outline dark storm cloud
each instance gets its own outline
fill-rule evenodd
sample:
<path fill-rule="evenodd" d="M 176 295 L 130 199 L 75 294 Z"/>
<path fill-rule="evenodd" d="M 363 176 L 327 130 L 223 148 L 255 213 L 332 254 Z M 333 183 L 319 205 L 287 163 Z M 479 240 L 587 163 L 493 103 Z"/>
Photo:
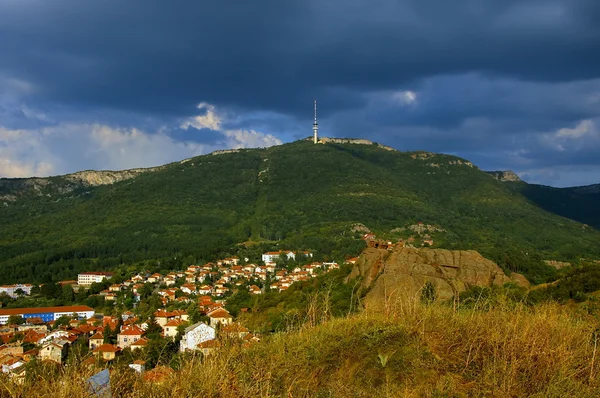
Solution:
<path fill-rule="evenodd" d="M 310 102 L 318 97 L 322 132 L 326 135 L 365 137 L 403 149 L 451 152 L 473 160 L 483 168 L 530 168 L 547 181 L 555 174 L 546 168 L 587 166 L 600 168 L 600 160 L 595 160 L 600 112 L 600 4 L 598 0 L 327 0 L 284 1 L 280 0 L 169 2 L 146 0 L 85 2 L 73 0 L 0 0 L 0 129 L 30 129 L 69 124 L 99 124 L 159 133 L 159 137 L 145 137 L 150 142 L 191 142 L 202 148 L 225 140 L 222 131 L 182 126 L 183 122 L 206 111 L 196 107 L 202 101 L 216 106 L 223 131 L 252 130 L 274 134 L 287 141 L 310 135 Z M 593 131 L 581 136 L 567 138 L 554 136 L 559 129 L 574 128 L 584 120 L 592 120 Z M 414 102 L 402 96 L 408 92 L 415 94 Z"/>
<path fill-rule="evenodd" d="M 4 1 L 0 5 L 0 69 L 35 85 L 37 99 L 127 109 L 142 112 L 186 115 L 192 112 L 197 102 L 204 101 L 226 106 L 296 112 L 311 98 L 318 95 L 331 110 L 362 106 L 362 91 L 399 86 L 434 74 L 478 71 L 539 81 L 567 81 L 594 77 L 600 65 L 596 52 L 600 43 L 600 28 L 593 16 L 600 16 L 596 1 L 407 1 L 297 1 L 261 0 L 250 2 L 189 2 L 127 1 L 82 2 L 73 0 L 45 1 Z M 345 89 L 346 96 L 335 95 Z"/>

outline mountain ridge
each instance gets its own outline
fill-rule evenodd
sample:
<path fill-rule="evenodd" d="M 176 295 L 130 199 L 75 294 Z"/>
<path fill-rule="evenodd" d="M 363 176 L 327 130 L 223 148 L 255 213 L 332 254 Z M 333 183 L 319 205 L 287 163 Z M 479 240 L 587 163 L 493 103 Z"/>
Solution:
<path fill-rule="evenodd" d="M 135 177 L 103 185 L 89 186 L 60 177 L 49 177 L 48 182 L 21 194 L 18 201 L 0 201 L 0 219 L 6 228 L 0 229 L 0 281 L 69 279 L 78 271 L 110 269 L 120 265 L 155 259 L 183 264 L 184 259 L 209 260 L 242 242 L 251 241 L 273 246 L 312 249 L 334 260 L 359 253 L 364 244 L 351 229 L 357 222 L 366 225 L 380 237 L 402 238 L 402 228 L 422 222 L 446 230 L 432 234 L 435 247 L 477 251 L 497 261 L 504 249 L 539 250 L 549 260 L 572 260 L 582 256 L 597 258 L 599 231 L 544 210 L 513 187 L 523 182 L 507 183 L 498 181 L 466 160 L 455 156 L 425 152 L 390 151 L 375 145 L 329 142 L 318 145 L 302 140 L 264 149 L 242 149 L 200 156 L 162 166 L 152 172 L 137 173 Z M 0 197 L 14 194 L 5 180 L 0 182 Z"/>

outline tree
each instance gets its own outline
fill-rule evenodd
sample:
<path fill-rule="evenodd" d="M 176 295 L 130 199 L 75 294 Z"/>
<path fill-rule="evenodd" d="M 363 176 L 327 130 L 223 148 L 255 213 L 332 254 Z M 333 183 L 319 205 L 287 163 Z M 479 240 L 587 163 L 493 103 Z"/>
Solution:
<path fill-rule="evenodd" d="M 42 295 L 47 297 L 48 298 L 59 298 L 62 293 L 61 286 L 55 283 L 46 283 L 41 286 L 41 293 Z"/>
<path fill-rule="evenodd" d="M 427 281 L 423 287 L 421 291 L 421 302 L 425 304 L 429 304 L 435 301 L 437 297 L 437 293 L 435 287 L 431 281 Z"/>
<path fill-rule="evenodd" d="M 11 315 L 8 317 L 7 324 L 10 325 L 21 325 L 25 323 L 25 319 L 22 316 L 18 315 Z"/>
<path fill-rule="evenodd" d="M 148 321 L 149 325 L 147 329 L 146 330 L 146 337 L 151 340 L 156 339 L 161 337 L 163 331 L 161 326 L 155 321 L 154 317 L 153 317 Z"/>
<path fill-rule="evenodd" d="M 71 285 L 67 284 L 66 284 L 62 286 L 62 299 L 66 302 L 68 303 L 73 302 L 75 297 L 73 289 Z"/>
<path fill-rule="evenodd" d="M 62 326 L 67 326 L 69 323 L 71 319 L 70 317 L 63 315 L 55 321 L 54 325 L 54 329 L 57 329 L 61 327 Z"/>
<path fill-rule="evenodd" d="M 195 301 L 188 306 L 187 311 L 191 324 L 195 324 L 195 323 L 199 322 L 202 315 L 198 305 Z"/>

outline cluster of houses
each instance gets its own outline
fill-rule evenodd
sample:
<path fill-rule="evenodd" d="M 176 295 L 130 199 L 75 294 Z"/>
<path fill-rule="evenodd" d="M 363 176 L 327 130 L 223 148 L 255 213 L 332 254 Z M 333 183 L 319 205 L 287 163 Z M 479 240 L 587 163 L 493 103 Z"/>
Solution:
<path fill-rule="evenodd" d="M 277 265 L 278 260 L 284 258 L 288 260 L 310 260 L 314 255 L 310 252 L 277 251 L 262 254 L 262 264 L 248 263 L 247 257 L 242 265 L 239 257 L 230 257 L 202 265 L 191 265 L 182 271 L 173 271 L 166 274 L 142 272 L 120 283 L 115 283 L 99 293 L 106 301 L 115 301 L 122 293 L 131 292 L 136 301 L 140 301 L 142 290 L 146 284 L 151 284 L 154 292 L 159 295 L 164 306 L 174 302 L 191 303 L 196 296 L 209 296 L 222 299 L 243 287 L 253 294 L 264 294 L 267 289 L 271 291 L 284 291 L 295 282 L 307 280 L 321 273 L 340 268 L 336 262 L 314 263 L 297 267 L 291 271 Z M 75 289 L 88 288 L 94 283 L 100 283 L 109 279 L 114 275 L 109 272 L 83 272 L 78 275 L 77 280 L 59 282 L 63 284 L 71 284 Z M 13 298 L 31 294 L 32 284 L 0 286 L 0 293 L 4 291 Z"/>
<path fill-rule="evenodd" d="M 44 361 L 49 361 L 60 365 L 64 364 L 68 354 L 74 343 L 86 344 L 89 349 L 88 358 L 82 363 L 91 365 L 115 360 L 125 349 L 136 350 L 146 347 L 150 340 L 145 335 L 150 325 L 149 320 L 141 320 L 131 312 L 127 312 L 118 317 L 94 315 L 87 319 L 71 319 L 69 323 L 54 330 L 50 329 L 56 321 L 45 322 L 38 318 L 27 318 L 27 323 L 20 325 L 4 325 L 0 330 L 0 364 L 2 372 L 18 382 L 25 378 L 26 364 L 34 358 Z M 154 321 L 162 330 L 161 337 L 173 339 L 181 334 L 179 350 L 183 352 L 201 352 L 207 356 L 222 344 L 223 339 L 236 338 L 246 345 L 260 340 L 251 334 L 247 328 L 233 322 L 232 316 L 221 304 L 204 299 L 200 308 L 209 319 L 207 323 L 201 322 L 190 324 L 187 312 L 182 310 L 167 311 L 163 309 L 154 312 Z M 131 368 L 139 372 L 144 372 L 144 361 L 139 361 L 130 364 Z M 116 332 L 116 344 L 107 343 L 107 335 Z"/>
<path fill-rule="evenodd" d="M 172 271 L 165 275 L 158 273 L 140 273 L 121 283 L 112 285 L 99 294 L 107 301 L 115 301 L 121 292 L 131 291 L 138 302 L 145 284 L 152 284 L 165 306 L 173 302 L 180 302 L 189 303 L 193 301 L 194 296 L 208 296 L 216 298 L 225 298 L 236 290 L 243 288 L 254 294 L 264 294 L 267 288 L 272 291 L 284 291 L 295 282 L 304 281 L 323 273 L 340 268 L 336 262 L 313 263 L 297 267 L 291 271 L 277 266 L 276 261 L 283 256 L 294 260 L 302 255 L 304 259 L 310 259 L 313 255 L 309 252 L 278 251 L 263 253 L 262 258 L 262 264 L 247 263 L 248 258 L 243 265 L 238 257 L 232 257 L 201 265 L 189 265 L 185 271 Z M 98 278 L 103 277 L 105 273 L 99 273 Z"/>
<path fill-rule="evenodd" d="M 312 253 L 306 252 L 278 251 L 263 253 L 262 264 L 248 264 L 248 258 L 242 263 L 238 257 L 232 257 L 199 266 L 190 264 L 185 270 L 169 272 L 165 275 L 158 273 L 139 273 L 121 283 L 116 283 L 99 293 L 108 301 L 115 300 L 124 293 L 131 293 L 139 301 L 143 289 L 148 290 L 148 283 L 161 300 L 164 307 L 155 312 L 153 318 L 162 330 L 161 336 L 169 339 L 180 335 L 180 352 L 201 352 L 207 356 L 222 344 L 223 339 L 235 338 L 246 344 L 260 340 L 243 326 L 233 322 L 233 318 L 225 308 L 226 296 L 235 290 L 246 289 L 253 294 L 263 294 L 267 289 L 280 292 L 289 288 L 293 283 L 310 279 L 321 273 L 340 268 L 336 262 L 315 262 L 290 269 L 278 266 L 279 261 L 284 255 L 289 261 L 303 255 L 304 260 L 310 261 Z M 149 341 L 146 332 L 150 325 L 150 319 L 141 319 L 132 312 L 125 312 L 120 317 L 104 316 L 95 313 L 94 309 L 86 306 L 11 309 L 0 310 L 0 356 L 1 371 L 19 381 L 24 377 L 25 364 L 33 358 L 63 364 L 74 342 L 81 341 L 88 346 L 90 354 L 86 362 L 91 364 L 100 361 L 114 361 L 125 349 L 136 350 L 146 347 Z M 208 322 L 191 323 L 187 312 L 182 310 L 166 311 L 167 305 L 180 302 L 189 303 L 197 302 L 199 313 L 207 316 Z M 89 288 L 92 284 L 111 279 L 113 274 L 105 272 L 86 272 L 78 275 L 77 288 Z M 6 294 L 15 295 L 31 294 L 31 285 L 4 286 Z M 55 328 L 55 322 L 64 315 L 72 318 L 67 325 Z M 9 325 L 10 316 L 20 316 L 26 323 L 18 325 Z M 144 371 L 144 361 L 136 361 L 129 366 L 139 372 Z"/>

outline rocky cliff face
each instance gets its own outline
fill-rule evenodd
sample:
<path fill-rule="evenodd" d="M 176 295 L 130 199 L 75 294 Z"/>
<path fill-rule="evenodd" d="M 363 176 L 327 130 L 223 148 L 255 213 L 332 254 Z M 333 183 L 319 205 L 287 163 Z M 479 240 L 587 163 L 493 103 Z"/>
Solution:
<path fill-rule="evenodd" d="M 416 296 L 427 281 L 432 282 L 440 299 L 449 299 L 473 286 L 486 286 L 501 285 L 508 282 L 514 282 L 529 288 L 529 283 L 522 275 L 514 274 L 510 277 L 506 276 L 497 264 L 485 258 L 475 251 L 454 251 L 439 249 L 395 247 L 393 251 L 369 248 L 365 250 L 351 273 L 350 278 L 362 277 L 361 288 L 368 290 L 364 303 L 367 308 L 376 308 L 381 306 L 388 300 L 392 300 L 405 296 Z"/>
<path fill-rule="evenodd" d="M 317 141 L 321 144 L 331 143 L 346 144 L 369 145 L 376 145 L 380 148 L 391 151 L 398 151 L 391 147 L 373 142 L 369 140 L 363 139 L 339 138 L 322 137 Z M 306 140 L 313 140 L 310 137 Z"/>
<path fill-rule="evenodd" d="M 158 170 L 163 167 L 155 167 L 153 168 L 142 168 L 119 171 L 92 171 L 94 170 L 83 171 L 71 174 L 65 175 L 65 178 L 70 181 L 82 184 L 86 186 L 91 186 L 106 185 L 133 178 L 143 173 L 150 172 Z"/>
<path fill-rule="evenodd" d="M 6 206 L 22 197 L 34 196 L 45 196 L 52 197 L 58 194 L 66 194 L 71 192 L 78 188 L 112 184 L 117 182 L 134 178 L 143 173 L 152 172 L 163 168 L 164 166 L 150 168 L 142 168 L 119 171 L 83 171 L 56 177 L 40 178 L 36 177 L 30 178 L 0 179 L 0 201 Z"/>
<path fill-rule="evenodd" d="M 521 181 L 521 180 L 517 174 L 510 170 L 506 170 L 508 171 L 492 171 L 486 172 L 495 178 L 496 179 L 503 182 L 514 182 Z"/>

